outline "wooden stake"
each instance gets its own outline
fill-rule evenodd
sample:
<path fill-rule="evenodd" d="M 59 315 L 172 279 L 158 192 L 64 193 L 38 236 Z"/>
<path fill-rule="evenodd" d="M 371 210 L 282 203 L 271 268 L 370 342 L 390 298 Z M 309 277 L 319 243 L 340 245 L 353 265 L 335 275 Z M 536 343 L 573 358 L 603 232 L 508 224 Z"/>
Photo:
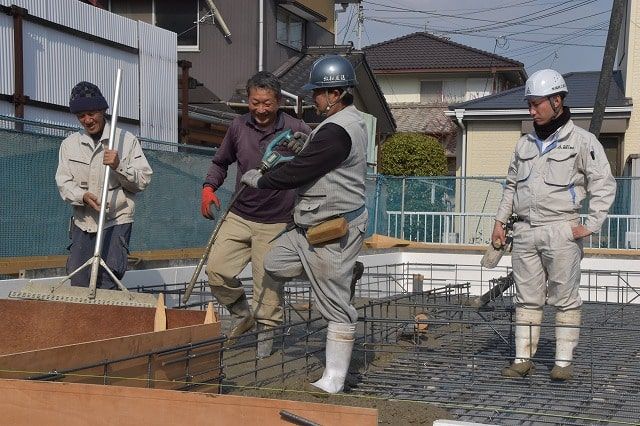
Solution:
<path fill-rule="evenodd" d="M 154 332 L 167 330 L 167 324 L 165 306 L 164 301 L 164 297 L 162 293 L 158 294 L 158 299 L 156 307 L 154 322 Z"/>
<path fill-rule="evenodd" d="M 205 317 L 204 322 L 204 324 L 211 324 L 218 321 L 217 313 L 215 311 L 213 307 L 213 303 L 209 301 L 207 308 Z"/>

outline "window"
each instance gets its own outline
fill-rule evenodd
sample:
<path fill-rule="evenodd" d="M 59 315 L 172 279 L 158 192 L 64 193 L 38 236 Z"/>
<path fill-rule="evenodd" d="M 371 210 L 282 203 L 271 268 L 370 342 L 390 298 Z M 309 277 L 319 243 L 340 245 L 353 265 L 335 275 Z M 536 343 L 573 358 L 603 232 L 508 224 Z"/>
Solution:
<path fill-rule="evenodd" d="M 140 20 L 177 33 L 177 38 L 178 50 L 197 50 L 199 41 L 199 19 L 200 17 L 198 0 L 182 0 L 178 2 L 170 0 L 109 0 L 109 10 L 114 13 L 136 20 Z"/>
<path fill-rule="evenodd" d="M 442 103 L 443 99 L 443 81 L 421 81 L 420 92 L 420 103 L 431 104 Z"/>
<path fill-rule="evenodd" d="M 300 18 L 282 9 L 278 9 L 277 18 L 277 33 L 276 38 L 277 42 L 297 50 L 301 50 L 304 44 L 304 21 Z"/>
<path fill-rule="evenodd" d="M 610 164 L 612 174 L 615 176 L 621 176 L 622 174 L 621 160 L 620 145 L 620 137 L 615 135 L 600 135 L 599 139 L 604 149 L 607 158 Z"/>

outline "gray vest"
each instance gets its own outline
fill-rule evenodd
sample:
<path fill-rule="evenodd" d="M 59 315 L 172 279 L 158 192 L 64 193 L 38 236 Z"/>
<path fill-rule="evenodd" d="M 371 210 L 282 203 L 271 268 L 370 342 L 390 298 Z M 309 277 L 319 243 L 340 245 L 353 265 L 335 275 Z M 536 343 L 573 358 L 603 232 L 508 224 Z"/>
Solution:
<path fill-rule="evenodd" d="M 352 105 L 325 119 L 310 135 L 311 139 L 326 123 L 334 123 L 344 128 L 351 138 L 351 150 L 347 158 L 336 168 L 312 183 L 298 189 L 294 211 L 294 220 L 297 225 L 304 227 L 313 226 L 332 218 L 358 209 L 365 205 L 365 196 L 366 156 L 368 139 L 368 135 L 362 113 Z"/>

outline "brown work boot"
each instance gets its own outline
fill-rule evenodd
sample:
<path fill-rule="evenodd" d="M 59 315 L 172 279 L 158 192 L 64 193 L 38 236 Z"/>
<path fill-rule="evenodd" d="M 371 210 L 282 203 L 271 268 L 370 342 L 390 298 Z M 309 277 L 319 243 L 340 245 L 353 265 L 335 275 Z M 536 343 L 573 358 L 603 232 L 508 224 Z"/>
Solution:
<path fill-rule="evenodd" d="M 243 294 L 237 301 L 227 306 L 227 308 L 231 314 L 233 319 L 232 327 L 228 337 L 227 345 L 231 345 L 234 344 L 237 338 L 251 329 L 255 324 L 255 320 L 250 306 L 249 305 L 245 295 Z"/>
<path fill-rule="evenodd" d="M 550 373 L 550 378 L 554 381 L 567 381 L 573 379 L 573 366 L 571 365 L 564 367 L 559 366 L 555 364 Z"/>
<path fill-rule="evenodd" d="M 502 376 L 512 378 L 522 378 L 528 375 L 533 373 L 535 371 L 535 367 L 532 361 L 528 360 L 520 363 L 514 363 L 502 369 L 501 374 Z"/>
<path fill-rule="evenodd" d="M 350 285 L 350 300 L 354 300 L 353 299 L 355 295 L 355 291 L 357 282 L 360 280 L 363 274 L 364 270 L 364 266 L 362 262 L 356 261 L 356 262 L 353 269 L 352 275 L 352 279 Z"/>

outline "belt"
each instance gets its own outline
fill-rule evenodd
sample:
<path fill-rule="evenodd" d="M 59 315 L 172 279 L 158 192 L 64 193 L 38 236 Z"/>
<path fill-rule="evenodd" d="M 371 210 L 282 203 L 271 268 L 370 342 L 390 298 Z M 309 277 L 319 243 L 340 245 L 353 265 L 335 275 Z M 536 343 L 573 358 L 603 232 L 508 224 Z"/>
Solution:
<path fill-rule="evenodd" d="M 342 215 L 341 216 L 345 218 L 348 222 L 350 222 L 354 220 L 360 216 L 365 210 L 366 206 L 362 204 L 362 206 L 355 210 L 346 213 Z"/>

